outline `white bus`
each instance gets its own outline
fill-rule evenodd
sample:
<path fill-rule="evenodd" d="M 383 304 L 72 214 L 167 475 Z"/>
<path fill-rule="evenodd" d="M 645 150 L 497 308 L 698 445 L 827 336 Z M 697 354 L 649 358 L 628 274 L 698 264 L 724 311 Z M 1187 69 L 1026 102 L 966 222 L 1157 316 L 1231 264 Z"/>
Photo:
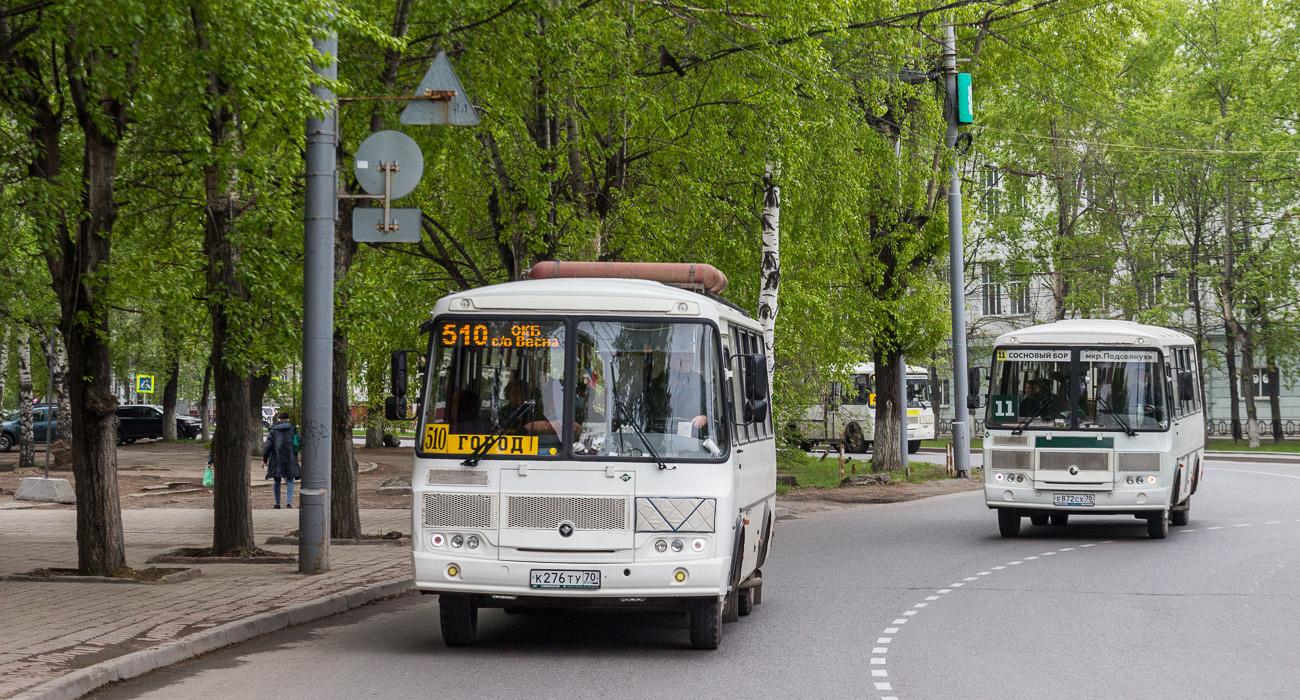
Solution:
<path fill-rule="evenodd" d="M 875 406 L 875 374 L 873 362 L 855 365 L 851 372 L 852 386 L 844 387 L 834 382 L 820 404 L 807 407 L 802 417 L 787 426 L 787 438 L 805 451 L 820 442 L 835 444 L 843 443 L 848 452 L 859 453 L 869 451 L 874 440 Z M 931 400 L 929 373 L 924 367 L 907 366 L 907 399 L 908 453 L 915 453 L 920 449 L 922 441 L 935 439 L 935 413 Z"/>
<path fill-rule="evenodd" d="M 416 589 L 439 596 L 442 638 L 450 646 L 467 646 L 475 641 L 478 609 L 611 606 L 688 612 L 690 646 L 714 650 L 720 643 L 722 622 L 748 615 L 761 600 L 762 572 L 774 526 L 776 467 L 766 362 L 759 323 L 720 298 L 660 282 L 726 278 L 705 265 L 545 263 L 534 267 L 529 280 L 484 287 L 444 297 L 433 308 L 414 463 L 412 559 Z M 403 418 L 406 351 L 394 352 L 394 392 L 388 413 Z"/>
<path fill-rule="evenodd" d="M 996 511 L 1002 537 L 1017 537 L 1025 515 L 1035 526 L 1066 524 L 1071 514 L 1130 515 L 1146 520 L 1149 537 L 1166 538 L 1169 526 L 1188 523 L 1191 498 L 1201 482 L 1205 435 L 1201 401 L 1199 364 L 1192 337 L 1172 330 L 1116 320 L 1068 320 L 1005 333 L 996 339 L 989 391 L 983 447 L 986 505 Z"/>

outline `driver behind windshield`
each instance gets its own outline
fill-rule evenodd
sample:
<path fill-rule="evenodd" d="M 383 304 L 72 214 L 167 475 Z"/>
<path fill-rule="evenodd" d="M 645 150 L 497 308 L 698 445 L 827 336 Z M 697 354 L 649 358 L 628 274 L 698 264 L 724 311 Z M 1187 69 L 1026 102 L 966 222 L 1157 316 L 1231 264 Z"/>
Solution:
<path fill-rule="evenodd" d="M 666 380 L 658 387 L 652 387 L 650 398 L 650 415 L 652 421 L 665 424 L 665 432 L 691 436 L 707 424 L 706 399 L 703 376 L 695 369 L 695 343 L 688 339 L 675 338 L 670 354 Z"/>

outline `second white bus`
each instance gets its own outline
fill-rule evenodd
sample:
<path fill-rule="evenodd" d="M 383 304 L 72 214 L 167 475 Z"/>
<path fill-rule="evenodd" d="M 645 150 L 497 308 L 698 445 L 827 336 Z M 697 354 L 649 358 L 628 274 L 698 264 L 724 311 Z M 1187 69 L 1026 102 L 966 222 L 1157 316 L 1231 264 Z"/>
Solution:
<path fill-rule="evenodd" d="M 1199 363 L 1192 338 L 1178 331 L 1117 320 L 1069 320 L 1016 330 L 999 336 L 995 343 L 983 445 L 985 505 L 996 511 L 1002 537 L 1018 536 L 1024 516 L 1035 526 L 1065 525 L 1071 515 L 1132 515 L 1145 520 L 1150 538 L 1165 539 L 1169 525 L 1186 525 L 1192 497 L 1201 482 L 1205 437 L 1201 400 Z"/>

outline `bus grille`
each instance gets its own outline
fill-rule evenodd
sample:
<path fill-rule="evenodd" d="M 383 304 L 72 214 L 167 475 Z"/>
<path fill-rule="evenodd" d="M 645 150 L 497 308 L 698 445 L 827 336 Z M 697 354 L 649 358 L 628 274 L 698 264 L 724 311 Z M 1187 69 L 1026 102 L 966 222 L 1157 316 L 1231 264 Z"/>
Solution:
<path fill-rule="evenodd" d="M 1160 468 L 1160 453 L 1120 453 L 1118 457 L 1118 465 L 1117 470 L 1121 472 L 1158 472 Z"/>
<path fill-rule="evenodd" d="M 1068 471 L 1071 466 L 1075 466 L 1082 471 L 1109 471 L 1109 452 L 1082 452 L 1064 451 L 1056 452 L 1040 451 L 1038 467 L 1040 470 L 1057 471 Z"/>
<path fill-rule="evenodd" d="M 485 528 L 490 529 L 496 527 L 496 496 L 480 494 L 438 493 L 424 493 L 423 498 L 423 525 L 428 527 Z"/>
<path fill-rule="evenodd" d="M 1000 470 L 1027 470 L 1032 469 L 1033 451 L 991 450 L 991 469 Z"/>
<path fill-rule="evenodd" d="M 489 482 L 489 472 L 482 469 L 428 469 L 426 480 L 426 485 L 469 485 L 486 486 Z"/>
<path fill-rule="evenodd" d="M 1030 436 L 994 436 L 992 439 L 992 446 L 1026 447 L 1030 446 Z"/>
<path fill-rule="evenodd" d="M 507 528 L 554 529 L 567 520 L 580 530 L 628 530 L 628 499 L 616 497 L 507 496 Z"/>

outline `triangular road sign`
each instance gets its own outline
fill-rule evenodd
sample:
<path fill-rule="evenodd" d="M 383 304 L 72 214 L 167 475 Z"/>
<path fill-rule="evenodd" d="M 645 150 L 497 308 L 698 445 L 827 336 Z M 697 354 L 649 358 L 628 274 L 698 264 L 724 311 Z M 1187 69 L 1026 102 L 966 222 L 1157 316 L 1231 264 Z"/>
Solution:
<path fill-rule="evenodd" d="M 436 57 L 415 91 L 415 96 L 422 96 L 429 92 L 451 91 L 455 93 L 449 100 L 412 100 L 401 114 L 400 123 L 410 125 L 441 125 L 474 126 L 479 125 L 479 118 L 444 51 L 439 53 Z"/>

